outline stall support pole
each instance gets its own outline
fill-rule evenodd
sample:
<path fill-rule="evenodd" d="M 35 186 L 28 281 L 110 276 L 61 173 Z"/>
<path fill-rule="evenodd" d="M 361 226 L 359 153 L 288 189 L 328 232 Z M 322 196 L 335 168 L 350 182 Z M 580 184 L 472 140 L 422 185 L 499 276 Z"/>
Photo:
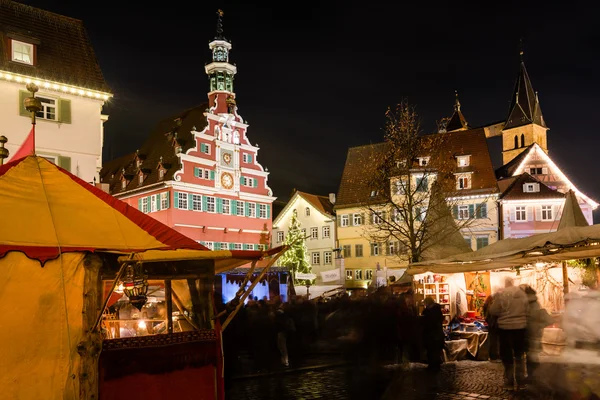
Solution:
<path fill-rule="evenodd" d="M 167 330 L 169 334 L 173 333 L 173 320 L 172 313 L 173 315 L 172 296 L 172 291 L 171 280 L 165 280 L 165 297 L 167 309 L 166 311 L 167 317 Z"/>
<path fill-rule="evenodd" d="M 562 264 L 563 285 L 563 291 L 564 295 L 568 294 L 569 292 L 569 282 L 567 265 L 566 261 L 563 261 Z"/>
<path fill-rule="evenodd" d="M 237 313 L 245 301 L 248 296 L 266 273 L 269 269 L 276 261 L 282 254 L 286 252 L 288 248 L 287 246 L 283 246 L 283 248 L 278 254 L 274 256 L 264 268 L 257 278 L 253 281 L 249 288 L 245 291 L 240 300 L 238 304 L 234 310 L 227 318 L 222 325 L 221 331 L 223 332 Z"/>

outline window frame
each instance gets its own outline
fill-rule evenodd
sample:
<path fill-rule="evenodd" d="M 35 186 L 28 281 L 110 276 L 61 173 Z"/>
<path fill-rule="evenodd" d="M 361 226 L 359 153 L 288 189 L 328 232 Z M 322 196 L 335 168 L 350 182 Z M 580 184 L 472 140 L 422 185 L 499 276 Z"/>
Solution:
<path fill-rule="evenodd" d="M 311 208 L 307 207 L 305 209 L 305 216 L 310 216 L 310 209 Z"/>
<path fill-rule="evenodd" d="M 351 245 L 343 245 L 342 248 L 343 258 L 350 258 L 352 257 L 351 252 Z"/>
<path fill-rule="evenodd" d="M 310 238 L 311 240 L 315 240 L 318 239 L 318 227 L 311 227 L 310 230 Z"/>
<path fill-rule="evenodd" d="M 178 199 L 177 208 L 180 209 L 187 210 L 188 208 L 188 193 L 180 192 L 178 192 Z"/>
<path fill-rule="evenodd" d="M 469 205 L 458 205 L 457 208 L 457 220 L 468 220 L 470 217 L 469 209 Z"/>
<path fill-rule="evenodd" d="M 352 269 L 347 269 L 346 272 L 346 280 L 353 280 L 354 274 Z"/>
<path fill-rule="evenodd" d="M 553 206 L 551 205 L 542 205 L 540 206 L 541 216 L 540 214 L 541 221 L 545 221 L 546 222 L 550 221 L 554 221 L 553 216 Z M 547 218 L 543 218 L 545 213 Z"/>
<path fill-rule="evenodd" d="M 330 238 L 330 233 L 331 231 L 329 226 L 327 225 L 326 225 L 322 227 L 322 237 L 325 238 Z"/>
<path fill-rule="evenodd" d="M 248 217 L 255 218 L 257 217 L 257 214 L 256 203 L 250 202 L 248 202 Z"/>
<path fill-rule="evenodd" d="M 312 265 L 320 265 L 320 252 L 312 252 L 311 255 Z"/>
<path fill-rule="evenodd" d="M 342 216 L 341 214 L 341 218 L 340 225 L 342 227 L 348 227 L 349 225 L 349 214 L 343 214 Z"/>
<path fill-rule="evenodd" d="M 354 270 L 355 276 L 355 280 L 363 280 L 363 273 L 362 269 L 356 269 Z"/>
<path fill-rule="evenodd" d="M 375 242 L 371 242 L 370 244 L 371 252 L 371 256 L 381 256 L 381 249 L 379 243 Z"/>
<path fill-rule="evenodd" d="M 231 213 L 231 200 L 229 199 L 221 199 L 221 213 L 225 215 L 230 215 Z"/>
<path fill-rule="evenodd" d="M 194 211 L 203 211 L 202 208 L 202 195 L 194 194 L 192 194 L 192 204 L 191 204 L 193 212 Z M 189 208 L 189 203 L 188 206 Z"/>
<path fill-rule="evenodd" d="M 35 48 L 34 44 L 29 43 L 21 41 L 15 39 L 11 39 L 11 61 L 25 65 L 29 65 L 33 66 L 34 64 L 35 52 Z M 23 52 L 19 52 L 19 54 L 24 55 L 28 55 L 30 58 L 30 62 L 24 61 L 25 60 L 15 58 L 16 46 L 14 45 L 18 45 L 30 50 L 29 54 Z"/>
<path fill-rule="evenodd" d="M 363 245 L 361 244 L 355 244 L 355 257 L 362 257 L 364 256 L 364 252 Z"/>
<path fill-rule="evenodd" d="M 323 254 L 323 259 L 324 265 L 332 265 L 332 259 L 333 259 L 331 251 L 325 251 Z"/>
<path fill-rule="evenodd" d="M 283 231 L 278 231 L 277 234 L 277 243 L 282 243 L 285 239 L 285 232 Z"/>
<path fill-rule="evenodd" d="M 169 192 L 163 192 L 159 195 L 161 195 L 160 200 L 161 210 L 167 209 L 168 207 Z"/>
<path fill-rule="evenodd" d="M 39 95 L 35 97 L 40 100 L 42 107 L 40 111 L 36 113 L 36 118 L 48 121 L 52 121 L 59 122 L 59 98 L 53 96 L 49 96 L 44 94 L 45 95 Z M 47 110 L 50 108 L 54 108 L 54 118 L 48 118 L 49 111 Z M 45 100 L 54 102 L 54 105 L 44 101 Z"/>
<path fill-rule="evenodd" d="M 456 157 L 457 159 L 457 167 L 461 168 L 464 167 L 470 166 L 470 155 L 462 155 Z"/>
<path fill-rule="evenodd" d="M 359 226 L 363 225 L 362 220 L 362 214 L 360 213 L 355 213 L 353 214 L 352 215 L 353 225 L 355 226 Z"/>
<path fill-rule="evenodd" d="M 520 222 L 527 222 L 527 207 L 525 206 L 515 206 L 515 221 Z M 519 214 L 523 216 L 523 218 L 519 218 Z"/>
<path fill-rule="evenodd" d="M 211 196 L 206 196 L 206 210 L 203 211 L 211 213 L 216 213 L 216 198 Z"/>
<path fill-rule="evenodd" d="M 236 204 L 236 215 L 240 216 L 244 216 L 245 214 L 245 202 L 243 201 L 238 200 Z"/>

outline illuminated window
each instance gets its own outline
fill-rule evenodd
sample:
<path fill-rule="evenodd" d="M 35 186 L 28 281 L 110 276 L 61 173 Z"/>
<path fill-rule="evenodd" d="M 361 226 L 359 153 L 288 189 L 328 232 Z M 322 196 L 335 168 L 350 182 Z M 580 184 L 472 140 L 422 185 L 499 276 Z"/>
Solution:
<path fill-rule="evenodd" d="M 141 210 L 143 213 L 147 213 L 149 212 L 149 208 L 148 197 L 143 197 L 141 203 L 142 207 Z"/>
<path fill-rule="evenodd" d="M 362 270 L 358 269 L 356 270 L 355 271 L 355 279 L 358 280 L 362 280 L 363 278 L 362 279 L 363 273 L 362 275 Z"/>
<path fill-rule="evenodd" d="M 157 211 L 157 205 L 158 201 L 157 200 L 157 196 L 153 195 L 151 197 L 151 212 L 153 212 Z"/>
<path fill-rule="evenodd" d="M 431 157 L 419 157 L 417 158 L 419 166 L 427 166 L 429 164 L 430 158 Z"/>
<path fill-rule="evenodd" d="M 373 278 L 373 271 L 372 269 L 369 269 L 365 270 L 365 279 L 368 280 L 372 280 Z"/>
<path fill-rule="evenodd" d="M 457 175 L 457 189 L 459 190 L 466 189 L 470 189 L 471 185 L 471 183 L 468 175 Z"/>
<path fill-rule="evenodd" d="M 540 184 L 538 183 L 525 183 L 523 186 L 523 192 L 532 193 L 541 191 L 540 190 Z"/>
<path fill-rule="evenodd" d="M 324 251 L 324 265 L 331 265 L 332 263 L 332 252 L 330 252 L 326 251 L 325 253 Z"/>
<path fill-rule="evenodd" d="M 12 40 L 12 61 L 26 64 L 33 65 L 33 45 L 15 40 Z"/>
<path fill-rule="evenodd" d="M 277 234 L 277 243 L 280 243 L 284 241 L 284 231 L 278 231 Z"/>
<path fill-rule="evenodd" d="M 457 166 L 460 167 L 465 167 L 470 165 L 470 155 L 466 155 L 462 156 L 458 156 L 457 159 Z"/>
<path fill-rule="evenodd" d="M 353 278 L 353 271 L 351 270 L 346 270 L 346 280 L 352 280 Z"/>

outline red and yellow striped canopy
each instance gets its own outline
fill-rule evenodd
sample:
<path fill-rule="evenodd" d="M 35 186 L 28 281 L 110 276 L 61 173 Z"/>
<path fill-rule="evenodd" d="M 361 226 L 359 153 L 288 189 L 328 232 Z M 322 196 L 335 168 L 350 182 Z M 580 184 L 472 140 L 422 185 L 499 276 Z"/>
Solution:
<path fill-rule="evenodd" d="M 164 249 L 186 249 L 207 250 L 205 247 L 86 182 L 41 157 L 29 156 L 0 166 L 0 205 L 2 225 L 0 232 L 0 257 L 11 251 L 22 251 L 29 257 L 44 261 L 58 256 L 61 252 L 74 251 L 94 251 L 135 252 Z"/>

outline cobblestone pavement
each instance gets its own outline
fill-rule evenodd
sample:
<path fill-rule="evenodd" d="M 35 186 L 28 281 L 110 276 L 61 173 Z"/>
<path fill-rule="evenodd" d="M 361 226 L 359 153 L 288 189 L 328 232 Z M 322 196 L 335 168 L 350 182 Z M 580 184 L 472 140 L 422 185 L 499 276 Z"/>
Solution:
<path fill-rule="evenodd" d="M 491 400 L 522 399 L 550 400 L 561 398 L 540 392 L 535 388 L 517 392 L 507 391 L 502 388 L 502 365 L 497 363 L 470 361 L 461 361 L 443 365 L 441 373 L 433 374 L 427 372 L 423 364 L 412 364 L 407 368 L 402 368 L 398 365 L 392 365 L 375 369 L 363 367 L 342 366 L 320 369 L 309 369 L 281 372 L 264 376 L 235 379 L 227 384 L 226 399 L 231 400 L 245 399 L 252 400 L 290 399 L 307 400 L 317 399 L 346 400 L 362 399 L 401 400 L 430 400 L 487 399 Z"/>

